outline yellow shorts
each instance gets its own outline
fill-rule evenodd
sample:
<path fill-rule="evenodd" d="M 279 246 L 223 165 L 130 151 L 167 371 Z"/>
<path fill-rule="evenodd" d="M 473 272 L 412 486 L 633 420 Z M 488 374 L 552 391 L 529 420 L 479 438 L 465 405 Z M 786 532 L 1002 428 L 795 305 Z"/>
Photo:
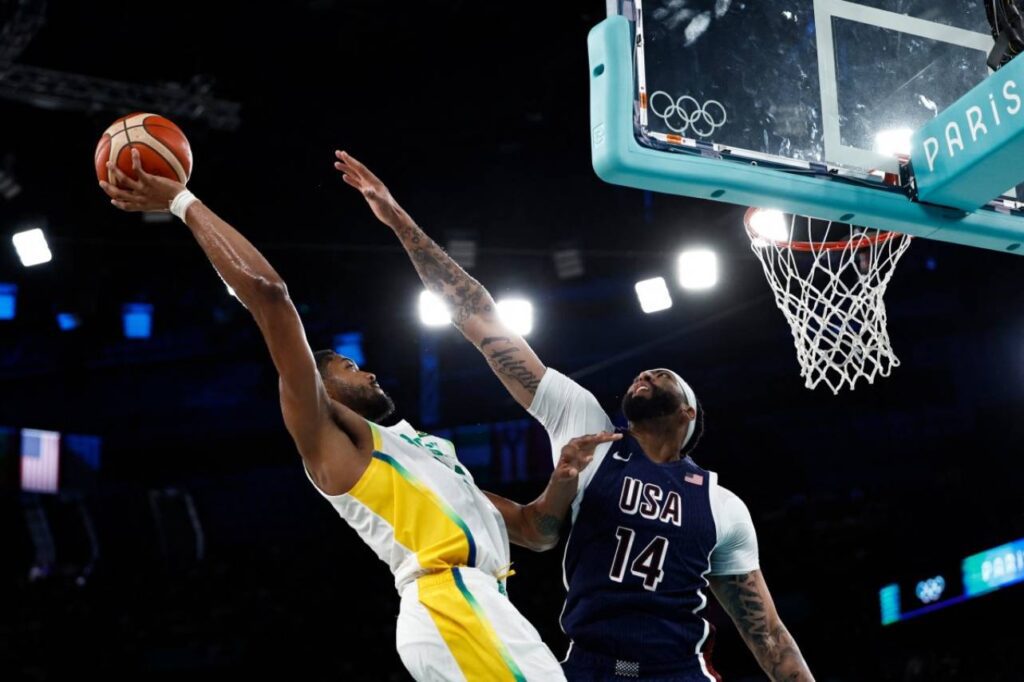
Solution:
<path fill-rule="evenodd" d="M 403 588 L 396 632 L 397 650 L 404 664 L 413 677 L 420 682 L 460 681 L 477 682 L 555 682 L 565 679 L 559 663 L 532 626 L 511 603 L 493 576 L 473 568 L 459 567 L 423 576 Z"/>

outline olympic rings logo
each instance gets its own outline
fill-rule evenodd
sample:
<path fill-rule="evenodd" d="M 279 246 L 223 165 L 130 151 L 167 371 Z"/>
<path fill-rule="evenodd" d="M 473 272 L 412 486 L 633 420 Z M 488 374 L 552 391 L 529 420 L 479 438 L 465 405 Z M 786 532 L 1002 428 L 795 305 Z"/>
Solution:
<path fill-rule="evenodd" d="M 927 604 L 938 600 L 941 596 L 945 587 L 945 582 L 942 576 L 938 576 L 934 578 L 919 582 L 916 587 L 916 595 L 923 603 Z"/>
<path fill-rule="evenodd" d="M 649 110 L 657 117 L 661 119 L 669 129 L 681 135 L 689 131 L 700 137 L 709 137 L 727 122 L 727 113 L 723 105 L 715 100 L 708 100 L 702 104 L 692 96 L 684 95 L 675 100 L 666 92 L 658 90 L 651 95 L 649 101 Z"/>

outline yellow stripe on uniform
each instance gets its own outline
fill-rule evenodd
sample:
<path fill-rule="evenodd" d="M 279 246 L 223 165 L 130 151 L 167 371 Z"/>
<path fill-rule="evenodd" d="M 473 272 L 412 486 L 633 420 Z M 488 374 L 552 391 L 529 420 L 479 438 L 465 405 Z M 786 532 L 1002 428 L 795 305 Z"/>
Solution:
<path fill-rule="evenodd" d="M 525 678 L 511 657 L 506 647 L 481 608 L 464 584 L 456 568 L 418 578 L 417 583 L 419 601 L 427 610 L 466 679 L 470 681 L 483 680 L 499 682 L 524 682 Z"/>
<path fill-rule="evenodd" d="M 475 543 L 467 526 L 450 507 L 394 458 L 382 452 L 375 452 L 365 472 L 348 494 L 353 497 L 387 522 L 392 528 L 395 541 L 416 554 L 421 567 L 428 570 L 436 570 L 459 565 L 473 565 L 475 558 Z M 380 446 L 380 435 L 372 428 L 375 447 Z"/>
<path fill-rule="evenodd" d="M 383 440 L 379 431 L 379 427 L 371 422 L 367 422 L 371 431 L 373 442 L 373 447 L 374 451 L 381 451 L 383 447 Z"/>

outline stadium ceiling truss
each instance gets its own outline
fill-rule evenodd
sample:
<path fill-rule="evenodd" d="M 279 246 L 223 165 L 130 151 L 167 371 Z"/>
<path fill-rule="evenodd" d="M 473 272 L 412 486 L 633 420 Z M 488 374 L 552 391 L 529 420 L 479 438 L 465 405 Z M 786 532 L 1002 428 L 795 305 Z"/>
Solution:
<path fill-rule="evenodd" d="M 135 84 L 20 64 L 16 61 L 45 22 L 46 0 L 0 0 L 0 57 L 0 97 L 42 108 L 56 110 L 123 113 L 127 109 L 138 111 L 155 111 L 166 117 L 206 122 L 211 128 L 230 131 L 237 129 L 240 122 L 240 104 L 214 97 L 211 79 L 197 76 L 187 83 Z"/>

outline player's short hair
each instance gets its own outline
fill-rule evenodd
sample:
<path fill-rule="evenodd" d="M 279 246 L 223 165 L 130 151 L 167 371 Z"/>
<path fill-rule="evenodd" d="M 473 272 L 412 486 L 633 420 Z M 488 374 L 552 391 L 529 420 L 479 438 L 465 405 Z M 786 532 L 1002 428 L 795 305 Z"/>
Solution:
<path fill-rule="evenodd" d="M 323 378 L 327 366 L 332 359 L 338 355 L 335 351 L 328 349 L 316 351 L 314 355 L 317 369 Z"/>

